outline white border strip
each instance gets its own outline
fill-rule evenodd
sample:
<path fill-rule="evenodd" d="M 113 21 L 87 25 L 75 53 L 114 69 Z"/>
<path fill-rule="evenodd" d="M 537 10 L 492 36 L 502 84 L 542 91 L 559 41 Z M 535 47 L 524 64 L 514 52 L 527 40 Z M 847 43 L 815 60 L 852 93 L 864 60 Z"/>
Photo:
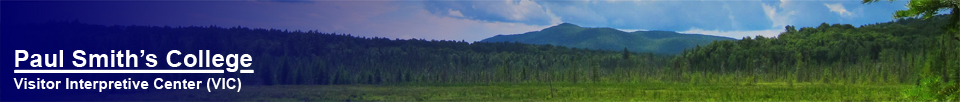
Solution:
<path fill-rule="evenodd" d="M 216 70 L 185 70 L 181 69 L 177 70 L 32 70 L 16 69 L 15 68 L 14 73 L 225 73 L 225 70 L 220 69 Z M 241 74 L 242 73 L 246 72 L 253 73 L 253 70 L 241 70 Z"/>

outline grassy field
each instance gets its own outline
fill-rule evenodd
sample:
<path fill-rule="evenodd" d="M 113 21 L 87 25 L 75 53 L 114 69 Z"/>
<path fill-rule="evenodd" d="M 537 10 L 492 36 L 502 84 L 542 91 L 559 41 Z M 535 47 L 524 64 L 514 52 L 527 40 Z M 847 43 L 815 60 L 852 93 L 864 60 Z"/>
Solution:
<path fill-rule="evenodd" d="M 274 86 L 244 86 L 243 91 L 238 93 L 214 94 L 194 91 L 186 92 L 158 92 L 163 94 L 142 98 L 146 100 L 175 98 L 182 100 L 223 100 L 246 101 L 868 101 L 901 100 L 901 90 L 911 86 L 899 85 L 850 85 L 828 84 L 796 84 L 792 86 L 782 83 L 762 83 L 753 85 L 733 84 L 726 85 L 722 84 L 704 85 L 682 84 L 651 83 L 647 84 L 565 84 L 561 85 L 537 84 L 509 85 L 444 85 L 426 86 L 404 85 L 296 85 Z M 115 97 L 126 97 L 119 95 Z"/>

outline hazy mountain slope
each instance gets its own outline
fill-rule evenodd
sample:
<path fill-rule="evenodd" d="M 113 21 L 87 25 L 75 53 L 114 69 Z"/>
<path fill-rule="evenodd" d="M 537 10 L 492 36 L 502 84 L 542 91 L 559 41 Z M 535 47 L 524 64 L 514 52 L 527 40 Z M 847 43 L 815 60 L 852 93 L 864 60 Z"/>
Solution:
<path fill-rule="evenodd" d="M 538 31 L 528 32 L 523 34 L 505 35 L 499 35 L 482 40 L 480 42 L 516 42 L 534 44 L 547 44 L 571 47 L 607 50 L 621 50 L 625 48 L 631 51 L 640 52 L 648 52 L 670 54 L 678 53 L 688 48 L 692 48 L 698 45 L 703 45 L 708 44 L 715 40 L 736 40 L 732 38 L 706 35 L 696 34 L 683 34 L 670 31 L 646 31 L 626 32 L 610 28 L 586 28 L 567 23 L 561 24 Z"/>

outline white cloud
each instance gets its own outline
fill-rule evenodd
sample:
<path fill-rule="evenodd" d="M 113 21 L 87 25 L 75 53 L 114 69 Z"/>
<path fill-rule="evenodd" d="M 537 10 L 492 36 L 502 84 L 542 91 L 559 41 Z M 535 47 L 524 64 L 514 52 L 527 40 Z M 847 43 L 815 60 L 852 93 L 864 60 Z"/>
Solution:
<path fill-rule="evenodd" d="M 838 3 L 834 4 L 830 4 L 824 3 L 825 6 L 830 9 L 830 12 L 833 12 L 837 13 L 843 17 L 851 17 L 854 15 L 846 9 L 842 4 Z"/>
<path fill-rule="evenodd" d="M 298 7 L 312 9 L 336 9 L 330 4 L 335 6 L 353 4 L 348 6 L 340 7 L 342 9 L 350 9 L 355 11 L 337 10 L 303 10 L 305 16 L 289 16 L 288 22 L 280 23 L 292 26 L 293 27 L 272 27 L 275 28 L 310 30 L 319 30 L 326 33 L 351 34 L 356 36 L 379 37 L 406 39 L 415 38 L 422 39 L 453 40 L 463 40 L 470 42 L 477 41 L 500 34 L 516 34 L 543 29 L 553 25 L 532 25 L 520 22 L 493 22 L 471 19 L 456 18 L 455 16 L 461 15 L 466 16 L 462 10 L 450 9 L 443 9 L 444 16 L 438 16 L 425 9 L 419 5 L 395 5 L 390 2 L 334 2 L 330 3 L 317 3 L 292 5 Z M 345 15 L 343 16 L 310 16 L 312 15 Z M 415 4 L 416 2 L 397 2 Z M 284 5 L 284 7 L 292 7 L 289 5 Z"/>
<path fill-rule="evenodd" d="M 773 27 L 781 26 L 785 25 L 786 19 L 780 19 L 780 17 L 777 17 L 776 8 L 769 6 L 765 4 L 762 4 L 763 9 L 765 14 L 773 23 Z"/>
<path fill-rule="evenodd" d="M 744 37 L 754 37 L 759 35 L 761 36 L 768 37 L 775 37 L 784 31 L 781 29 L 772 29 L 764 30 L 744 31 L 730 31 L 710 30 L 705 30 L 697 28 L 692 28 L 689 30 L 685 31 L 681 31 L 678 33 L 697 34 L 702 34 L 709 35 L 722 36 L 740 39 Z"/>
<path fill-rule="evenodd" d="M 618 29 L 618 30 L 626 32 L 630 32 L 643 31 L 648 31 L 650 30 L 642 29 Z"/>
<path fill-rule="evenodd" d="M 390 16 L 397 20 L 375 20 L 368 22 L 359 22 L 347 28 L 353 28 L 337 32 L 350 33 L 360 35 L 372 35 L 381 37 L 398 38 L 403 39 L 414 38 L 452 40 L 464 40 L 468 42 L 477 41 L 500 34 L 516 34 L 543 29 L 550 26 L 542 26 L 532 25 L 516 22 L 490 22 L 468 19 L 463 19 L 448 17 L 436 16 L 425 10 L 417 10 L 405 16 Z M 370 29 L 379 29 L 377 30 L 368 30 Z"/>
<path fill-rule="evenodd" d="M 740 24 L 737 22 L 736 18 L 733 13 L 733 10 L 728 6 L 730 5 L 724 4 L 722 8 L 728 12 L 728 17 L 730 21 L 732 27 L 734 27 L 736 29 L 740 28 Z"/>
<path fill-rule="evenodd" d="M 464 17 L 464 15 L 458 10 L 448 9 L 448 15 L 455 17 Z"/>
<path fill-rule="evenodd" d="M 761 4 L 764 12 L 767 17 L 773 22 L 771 28 L 781 28 L 787 25 L 792 24 L 792 21 L 790 17 L 796 13 L 795 11 L 779 10 L 776 7 L 770 6 L 764 3 L 765 4 Z M 781 3 L 781 8 L 786 6 Z"/>
<path fill-rule="evenodd" d="M 530 19 L 531 18 L 527 16 L 547 16 L 553 18 L 557 17 L 549 13 L 549 12 L 544 10 L 542 6 L 533 1 L 529 0 L 507 0 L 503 2 L 506 4 L 501 6 L 503 7 L 497 8 L 493 8 L 498 10 L 495 11 L 500 11 L 501 15 L 502 16 L 507 18 L 511 20 L 521 21 Z"/>
<path fill-rule="evenodd" d="M 504 22 L 513 23 L 518 22 L 536 25 L 553 25 L 555 20 L 559 22 L 559 17 L 553 14 L 538 3 L 531 0 L 504 0 L 502 1 L 465 1 L 461 2 L 439 1 L 428 1 L 422 2 L 426 5 L 426 9 L 432 13 L 441 16 L 446 16 L 463 19 L 471 19 L 492 22 Z"/>
<path fill-rule="evenodd" d="M 789 8 L 787 7 L 793 4 L 791 0 L 780 0 L 780 2 L 779 7 L 784 8 Z"/>

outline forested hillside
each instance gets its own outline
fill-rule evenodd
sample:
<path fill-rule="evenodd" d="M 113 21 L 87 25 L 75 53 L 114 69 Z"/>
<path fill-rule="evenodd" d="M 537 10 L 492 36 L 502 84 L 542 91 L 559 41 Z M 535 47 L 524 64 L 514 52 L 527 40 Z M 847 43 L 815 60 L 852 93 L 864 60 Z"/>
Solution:
<path fill-rule="evenodd" d="M 547 44 L 579 48 L 598 49 L 602 50 L 617 51 L 623 49 L 627 49 L 631 51 L 642 52 L 650 52 L 660 54 L 674 54 L 679 53 L 686 49 L 692 48 L 699 45 L 705 45 L 716 40 L 736 40 L 732 38 L 716 36 L 696 34 L 683 34 L 671 31 L 644 31 L 626 32 L 611 28 L 587 28 L 568 23 L 565 23 L 547 28 L 540 31 L 535 31 L 521 34 L 507 35 L 499 35 L 485 39 L 479 42 L 517 42 L 531 44 Z"/>
<path fill-rule="evenodd" d="M 776 37 L 768 37 L 758 36 L 754 38 L 748 37 L 741 40 L 731 41 L 717 41 L 705 46 L 700 46 L 686 51 L 674 58 L 673 65 L 685 71 L 716 73 L 728 73 L 740 76 L 752 76 L 756 75 L 763 80 L 782 80 L 790 82 L 858 83 L 916 83 L 920 73 L 932 73 L 942 76 L 950 76 L 943 78 L 944 82 L 951 80 L 957 80 L 957 58 L 960 58 L 956 52 L 958 44 L 948 35 L 944 35 L 943 29 L 947 16 L 938 16 L 925 20 L 912 18 L 896 20 L 895 22 L 871 24 L 858 27 L 847 24 L 828 24 L 824 23 L 815 28 L 807 27 L 797 29 L 793 26 L 786 26 L 785 32 Z"/>

